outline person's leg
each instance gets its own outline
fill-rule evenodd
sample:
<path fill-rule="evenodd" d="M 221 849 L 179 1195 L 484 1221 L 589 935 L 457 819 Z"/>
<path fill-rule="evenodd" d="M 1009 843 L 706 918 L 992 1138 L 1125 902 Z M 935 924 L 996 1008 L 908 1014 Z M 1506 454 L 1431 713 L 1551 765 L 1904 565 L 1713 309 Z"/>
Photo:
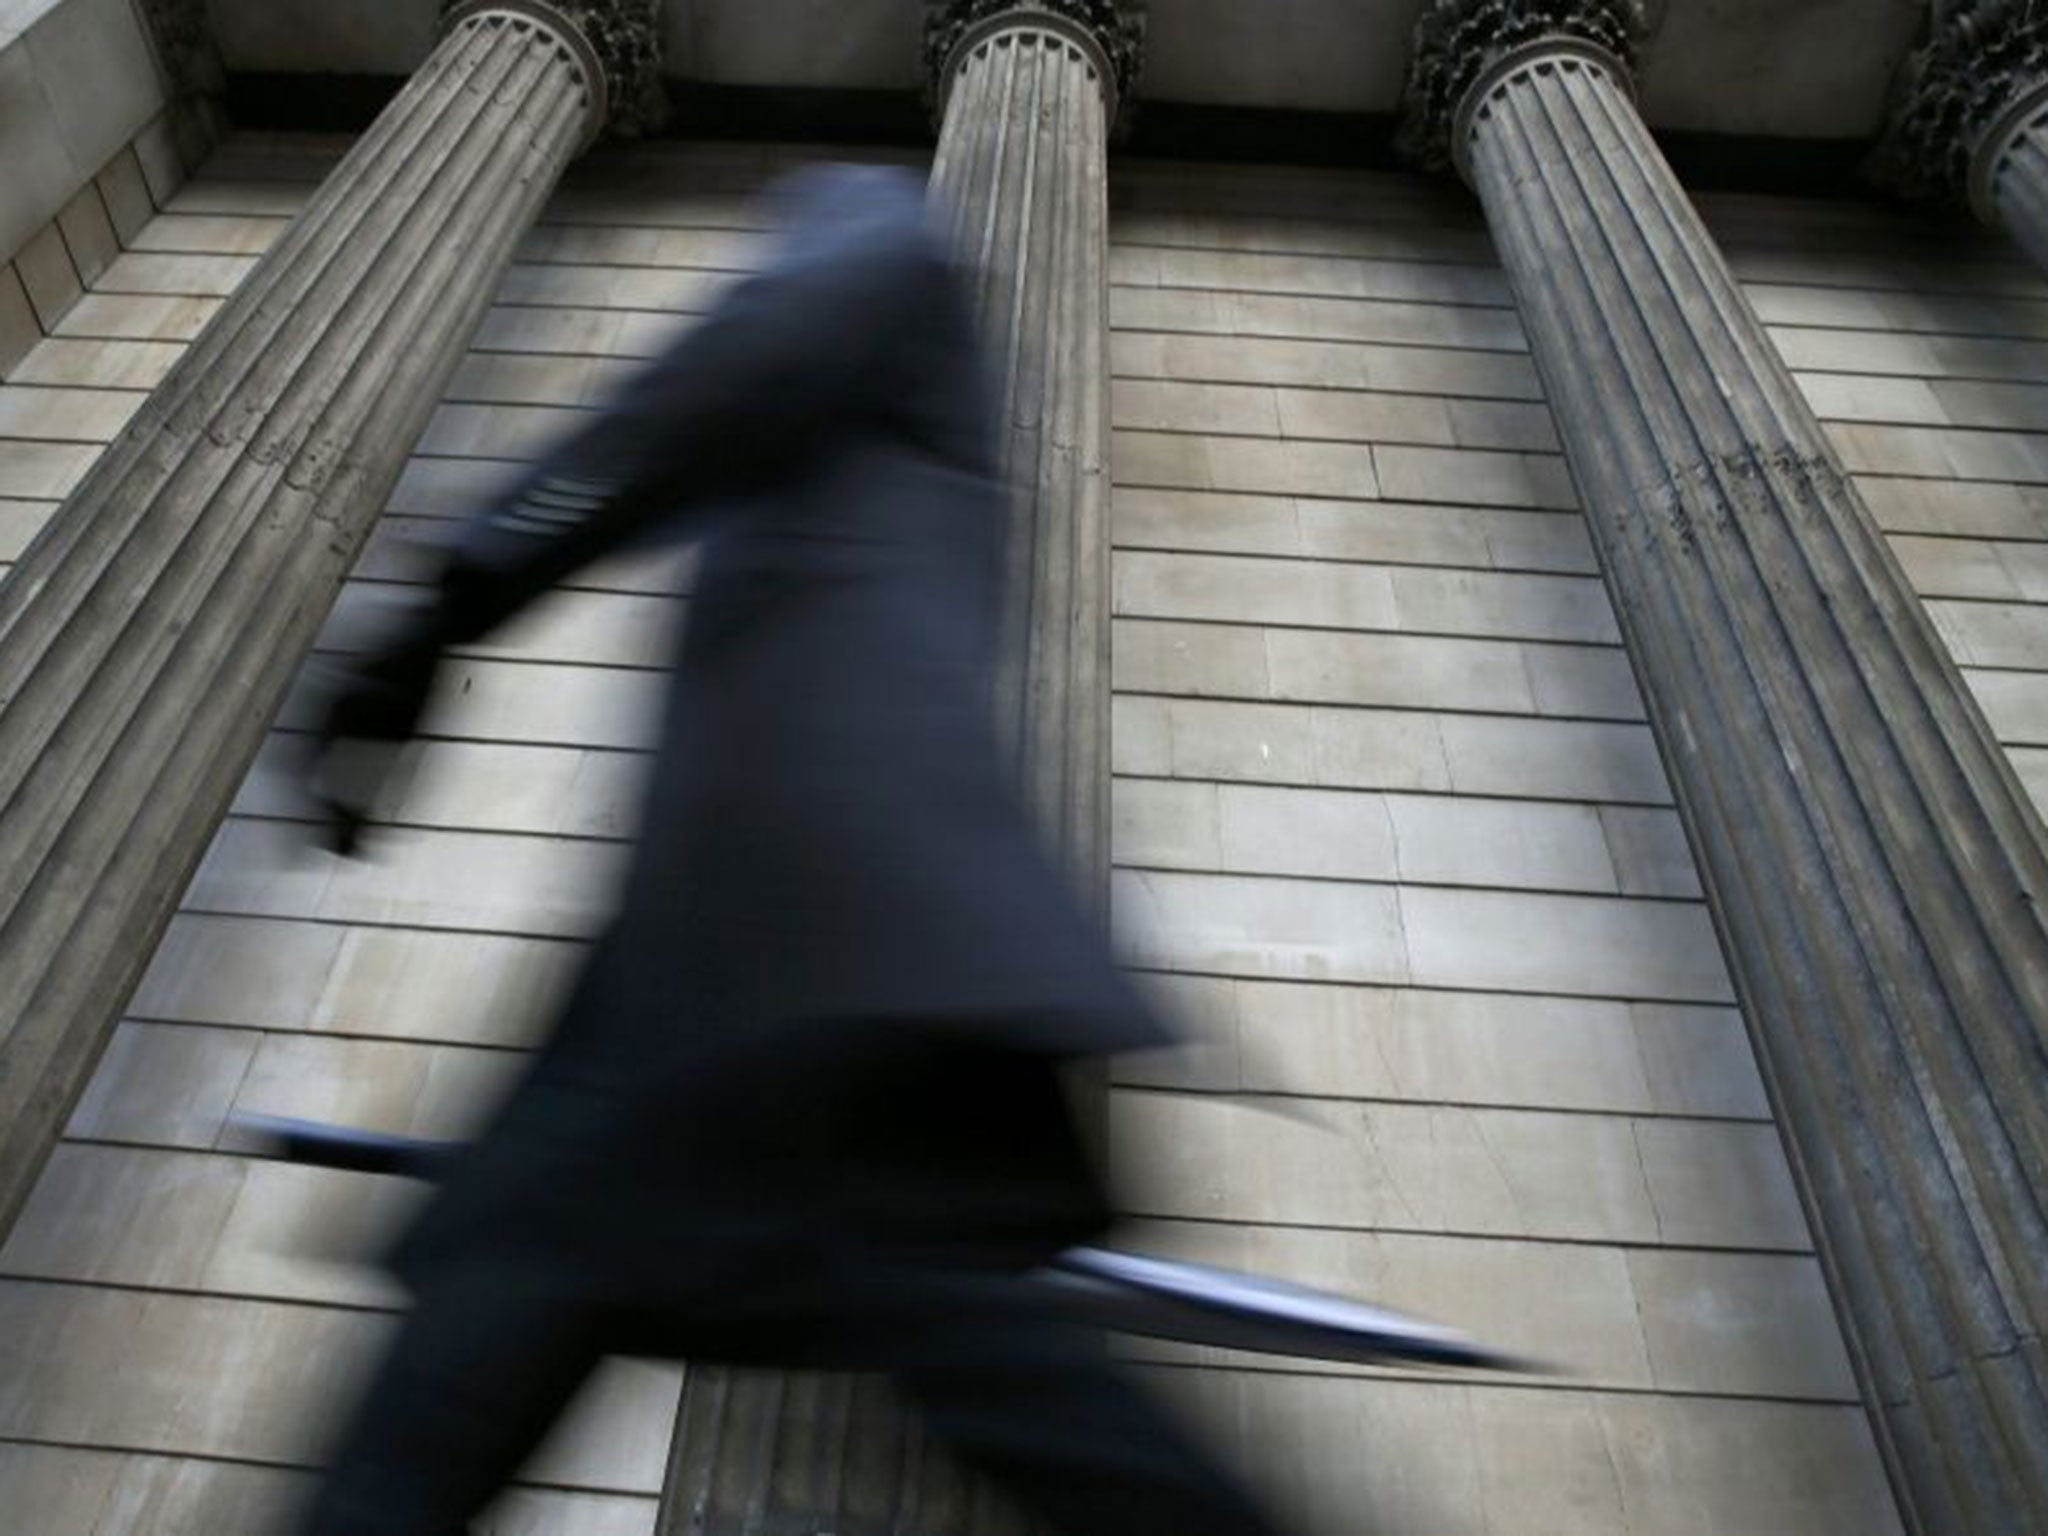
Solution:
<path fill-rule="evenodd" d="M 829 1203 L 851 1240 L 822 1292 L 845 1361 L 893 1373 L 936 1437 L 1004 1487 L 1025 1510 L 1079 1536 L 1269 1536 L 1275 1529 L 1240 1484 L 1134 1382 L 1111 1367 L 1100 1336 L 1045 1315 L 1032 1304 L 1018 1277 L 1066 1246 L 1094 1239 L 1109 1220 L 1109 1199 L 1075 1125 L 1057 1062 L 978 1039 L 975 1030 L 905 1021 L 873 1021 L 820 1036 L 808 1060 L 827 1062 L 821 1108 L 807 1108 L 807 1123 L 833 1149 Z"/>
<path fill-rule="evenodd" d="M 599 1358 L 601 1341 L 589 1310 L 539 1288 L 520 1289 L 484 1277 L 473 1283 L 442 1282 L 418 1300 L 350 1419 L 328 1472 L 301 1526 L 302 1536 L 459 1536 L 536 1446 Z"/>
<path fill-rule="evenodd" d="M 915 1314 L 899 1313 L 897 1378 L 934 1436 L 1005 1489 L 1025 1511 L 1077 1536 L 1271 1536 L 1277 1529 L 1247 1490 L 1137 1384 L 1109 1362 L 1098 1335 L 1032 1314 L 1003 1300 L 1006 1284 L 969 1282 L 918 1300 Z"/>

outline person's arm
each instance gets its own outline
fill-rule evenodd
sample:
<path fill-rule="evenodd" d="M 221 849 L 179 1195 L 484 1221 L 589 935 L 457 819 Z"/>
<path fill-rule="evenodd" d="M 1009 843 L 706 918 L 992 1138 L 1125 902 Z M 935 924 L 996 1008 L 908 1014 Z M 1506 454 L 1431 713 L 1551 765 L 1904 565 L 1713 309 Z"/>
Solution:
<path fill-rule="evenodd" d="M 944 260 L 914 207 L 892 205 L 845 219 L 790 243 L 769 269 L 738 284 L 713 311 L 577 432 L 543 456 L 516 484 L 462 527 L 430 599 L 352 666 L 317 731 L 315 774 L 339 741 L 399 744 L 415 733 L 442 653 L 492 630 L 576 568 L 663 522 L 764 487 L 810 458 L 822 441 L 894 384 L 891 368 L 919 314 L 942 291 Z M 361 791 L 345 798 L 331 783 L 322 794 L 336 820 L 334 845 L 347 852 L 366 811 Z"/>
<path fill-rule="evenodd" d="M 437 625 L 443 644 L 464 643 L 488 631 L 571 571 L 662 521 L 765 486 L 812 455 L 821 441 L 891 385 L 891 359 L 923 307 L 937 294 L 943 263 L 920 223 L 890 221 L 856 227 L 825 249 L 791 258 L 738 285 L 716 309 L 583 430 L 544 457 L 515 489 L 463 529 L 442 578 Z"/>

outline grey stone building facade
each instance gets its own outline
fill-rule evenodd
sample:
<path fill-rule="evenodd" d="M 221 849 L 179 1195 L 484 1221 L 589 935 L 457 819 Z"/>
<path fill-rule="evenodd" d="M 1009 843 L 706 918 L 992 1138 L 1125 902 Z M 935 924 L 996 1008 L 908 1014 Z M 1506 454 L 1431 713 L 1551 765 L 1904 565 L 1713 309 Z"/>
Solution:
<path fill-rule="evenodd" d="M 607 563 L 458 662 L 380 859 L 346 866 L 309 852 L 286 762 L 315 667 L 421 579 L 420 548 L 752 261 L 762 181 L 819 154 L 927 167 L 981 288 L 1019 509 L 1002 711 L 1041 822 L 1198 1041 L 1177 1059 L 1121 1063 L 1101 1092 L 1139 1243 L 1355 1291 L 1453 1321 L 1560 1367 L 1530 1379 L 1432 1376 L 1122 1344 L 1315 1531 L 2013 1535 L 2047 1529 L 2048 861 L 2048 14 L 2026 0 L 1725 5 L 1696 0 L 947 0 L 656 0 L 304 5 L 228 0 L 17 0 L 0 19 L 0 709 L 0 1510 L 37 1536 L 266 1531 L 317 1460 L 319 1426 L 403 1299 L 345 1259 L 403 1212 L 406 1190 L 255 1157 L 227 1129 L 241 1110 L 456 1135 L 504 1080 L 601 907 L 631 821 L 658 661 L 689 580 L 674 554 Z M 874 1385 L 616 1364 L 491 1519 L 500 1532 L 965 1533 L 1015 1522 L 904 1428 Z"/>

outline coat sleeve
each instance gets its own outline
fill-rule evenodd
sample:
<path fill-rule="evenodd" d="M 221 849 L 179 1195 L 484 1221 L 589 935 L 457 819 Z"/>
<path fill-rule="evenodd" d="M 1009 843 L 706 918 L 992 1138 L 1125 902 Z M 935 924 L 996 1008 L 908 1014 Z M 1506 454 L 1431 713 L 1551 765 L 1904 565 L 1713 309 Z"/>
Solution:
<path fill-rule="evenodd" d="M 667 520 L 687 520 L 692 511 L 765 486 L 814 454 L 821 442 L 891 386 L 904 339 L 947 282 L 943 257 L 919 218 L 873 219 L 742 282 L 703 320 L 576 434 L 547 453 L 514 488 L 471 520 L 456 539 L 434 603 L 409 642 L 439 649 L 483 635 L 578 566 Z"/>

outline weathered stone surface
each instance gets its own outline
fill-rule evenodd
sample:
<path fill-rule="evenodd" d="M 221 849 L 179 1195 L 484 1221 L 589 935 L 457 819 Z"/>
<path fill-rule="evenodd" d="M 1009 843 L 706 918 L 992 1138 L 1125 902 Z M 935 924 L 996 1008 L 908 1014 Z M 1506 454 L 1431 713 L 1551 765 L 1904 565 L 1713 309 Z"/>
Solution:
<path fill-rule="evenodd" d="M 1644 0 L 1438 0 L 1424 6 L 1416 22 L 1399 142 L 1402 150 L 1432 169 L 1449 169 L 1461 156 L 1455 137 L 1473 85 L 1516 50 L 1551 37 L 1575 37 L 1600 47 L 1632 67 L 1645 30 Z"/>
<path fill-rule="evenodd" d="M 1066 855 L 1085 888 L 1099 901 L 1107 876 L 1109 580 L 1107 286 L 1107 88 L 1081 46 L 1021 9 L 1014 27 L 995 30 L 955 63 L 933 175 L 933 194 L 965 266 L 978 280 L 977 301 L 990 357 L 997 359 L 1002 459 L 1015 490 L 999 715 L 1018 756 L 1021 777 L 1047 837 Z M 1095 25 L 1122 24 L 1114 5 L 1086 7 Z M 977 21 L 1000 8 L 965 7 Z"/>
<path fill-rule="evenodd" d="M 574 40 L 505 7 L 467 16 L 362 140 L 73 491 L 0 589 L 0 1115 L 0 1217 L 25 1195 L 255 751 L 263 732 L 517 241 L 586 131 L 599 98 Z"/>
<path fill-rule="evenodd" d="M 1997 148 L 1986 141 L 1992 129 L 2020 97 L 2048 82 L 2048 15 L 2027 0 L 1949 0 L 1932 6 L 1929 40 L 1907 59 L 1895 83 L 1891 117 L 1871 163 L 1876 176 L 1906 196 L 1968 195 L 1978 153 Z"/>
<path fill-rule="evenodd" d="M 1857 492 L 1634 110 L 1609 38 L 1575 27 L 1552 48 L 1532 44 L 1488 75 L 1462 110 L 1462 154 L 1510 275 L 1743 1007 L 1808 1206 L 1895 1487 L 1918 1530 L 2008 1536 L 2048 1527 L 2048 1368 L 2039 1343 L 2048 1312 L 2048 1119 L 2036 1088 L 2048 1022 L 2048 863 L 2040 824 Z"/>
<path fill-rule="evenodd" d="M 1017 13 L 1019 22 L 1029 22 L 1031 13 L 1065 19 L 1089 37 L 1109 67 L 1110 116 L 1113 123 L 1118 104 L 1130 99 L 1142 65 L 1146 24 L 1146 0 L 927 0 L 923 61 L 929 99 L 942 126 L 953 81 L 945 77 L 949 68 L 959 65 L 954 55 L 965 37 L 1003 27 L 1006 18 Z"/>
<path fill-rule="evenodd" d="M 1896 83 L 1891 117 L 1870 165 L 1874 176 L 1910 198 L 1946 192 L 1966 198 L 1984 222 L 2004 225 L 2037 262 L 2048 268 L 2048 12 L 2023 0 L 1957 0 L 1936 8 L 1930 41 L 1907 61 Z"/>
<path fill-rule="evenodd" d="M 525 14 L 569 38 L 595 62 L 604 99 L 592 129 L 617 138 L 637 138 L 658 129 L 667 116 L 667 97 L 661 74 L 661 0 L 443 0 L 443 16 L 452 21 L 484 9 Z"/>
<path fill-rule="evenodd" d="M 204 0 L 140 0 L 139 8 L 145 18 L 156 43 L 158 54 L 178 96 L 216 94 L 224 88 L 225 76 Z"/>

